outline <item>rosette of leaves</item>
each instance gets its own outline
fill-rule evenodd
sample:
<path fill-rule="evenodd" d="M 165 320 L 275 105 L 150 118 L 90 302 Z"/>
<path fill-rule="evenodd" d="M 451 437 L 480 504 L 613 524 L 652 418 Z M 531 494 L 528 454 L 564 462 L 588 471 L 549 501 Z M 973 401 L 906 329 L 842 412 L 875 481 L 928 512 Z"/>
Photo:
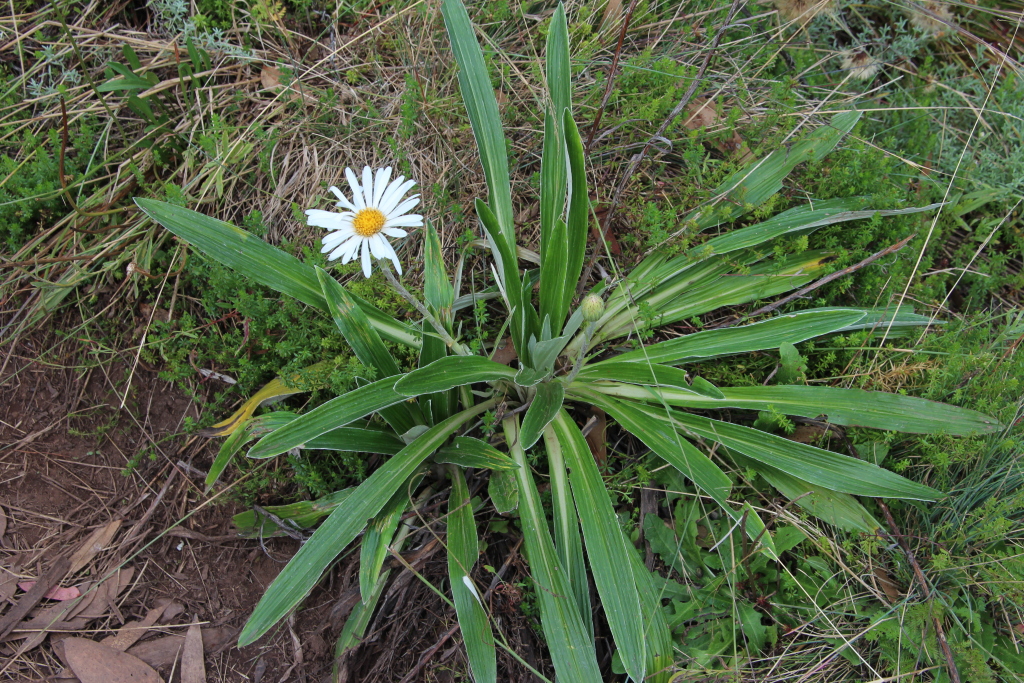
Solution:
<path fill-rule="evenodd" d="M 672 662 L 672 640 L 652 579 L 621 529 L 607 489 L 571 408 L 576 403 L 599 407 L 717 503 L 761 554 L 777 557 L 772 535 L 752 506 L 730 502 L 731 480 L 709 456 L 711 448 L 753 470 L 814 515 L 847 528 L 872 532 L 877 525 L 855 495 L 931 501 L 943 494 L 872 464 L 705 414 L 721 407 L 809 417 L 825 415 L 832 423 L 917 433 L 965 434 L 995 431 L 1000 425 L 981 413 L 902 395 L 814 386 L 718 387 L 687 372 L 687 363 L 783 347 L 823 335 L 880 327 L 891 331 L 928 322 L 909 312 L 844 308 L 813 309 L 725 329 L 703 331 L 622 352 L 616 345 L 671 323 L 796 289 L 821 274 L 829 255 L 814 251 L 776 258 L 771 242 L 839 222 L 875 216 L 860 197 L 792 209 L 766 221 L 723 234 L 682 255 L 652 254 L 620 281 L 591 290 L 605 300 L 604 313 L 585 316 L 575 304 L 591 219 L 583 147 L 571 110 L 568 30 L 561 5 L 552 18 L 546 49 L 547 101 L 541 171 L 539 270 L 523 271 L 518 258 L 505 140 L 491 81 L 468 15 L 460 0 L 443 0 L 442 9 L 488 187 L 488 198 L 475 200 L 518 360 L 512 367 L 475 354 L 453 339 L 458 311 L 472 304 L 445 270 L 437 235 L 429 224 L 424 232 L 424 297 L 429 319 L 416 326 L 400 322 L 355 296 L 322 269 L 312 267 L 231 225 L 160 201 L 137 199 L 144 212 L 192 245 L 254 279 L 331 316 L 362 364 L 373 369 L 375 379 L 302 415 L 250 418 L 251 410 L 225 422 L 227 458 L 256 436 L 249 458 L 271 458 L 296 449 L 322 448 L 387 454 L 389 458 L 359 486 L 295 512 L 303 527 L 323 520 L 263 596 L 240 636 L 240 645 L 254 642 L 300 603 L 339 554 L 362 534 L 360 579 L 363 601 L 351 616 L 341 641 L 356 642 L 387 580 L 384 559 L 405 537 L 398 524 L 413 492 L 438 486 L 424 477 L 429 464 L 443 464 L 450 483 L 447 541 L 451 590 L 474 680 L 496 681 L 495 643 L 486 608 L 470 575 L 480 553 L 465 471 L 490 471 L 492 497 L 499 508 L 516 506 L 552 663 L 560 681 L 600 681 L 589 598 L 593 580 L 621 662 L 632 681 L 668 681 Z M 685 217 L 697 230 L 734 219 L 771 197 L 796 163 L 825 156 L 860 117 L 856 111 L 837 114 L 822 126 L 725 181 L 717 194 L 728 201 Z M 533 448 L 546 459 L 551 493 L 551 518 L 544 508 L 527 454 Z M 501 405 L 499 441 L 491 442 L 471 433 L 481 415 Z M 418 350 L 419 368 L 403 374 L 383 340 Z M 276 515 L 269 526 L 278 531 L 287 521 Z M 257 528 L 250 513 L 246 529 Z"/>

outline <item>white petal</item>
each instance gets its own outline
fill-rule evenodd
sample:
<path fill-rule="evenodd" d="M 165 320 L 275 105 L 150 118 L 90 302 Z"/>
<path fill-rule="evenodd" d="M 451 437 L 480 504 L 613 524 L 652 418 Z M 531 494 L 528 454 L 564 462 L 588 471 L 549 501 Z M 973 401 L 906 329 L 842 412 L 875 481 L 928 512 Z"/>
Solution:
<path fill-rule="evenodd" d="M 390 179 L 392 168 L 387 166 L 386 168 L 378 170 L 375 178 L 373 194 L 373 206 L 378 206 Z"/>
<path fill-rule="evenodd" d="M 358 235 L 345 240 L 336 248 L 332 251 L 327 260 L 333 260 L 341 258 L 343 264 L 348 262 L 351 258 L 350 255 L 346 257 L 347 252 L 349 251 L 353 241 L 359 242 Z"/>
<path fill-rule="evenodd" d="M 366 206 L 374 206 L 373 201 L 373 176 L 372 171 L 369 166 L 364 166 L 362 174 L 362 186 L 364 199 Z"/>
<path fill-rule="evenodd" d="M 383 233 L 388 236 L 394 238 L 403 238 L 408 235 L 407 231 L 396 228 L 384 227 L 382 230 Z"/>
<path fill-rule="evenodd" d="M 363 241 L 362 237 L 356 235 L 343 245 L 341 248 L 342 264 L 346 264 L 353 259 L 358 252 L 358 250 Z"/>
<path fill-rule="evenodd" d="M 386 221 L 384 226 L 385 228 L 404 227 L 421 227 L 423 224 L 422 216 L 415 214 L 409 214 L 398 218 Z"/>
<path fill-rule="evenodd" d="M 400 204 L 387 215 L 388 218 L 398 218 L 406 214 L 417 205 L 419 204 L 420 200 L 418 195 L 408 198 Z"/>
<path fill-rule="evenodd" d="M 385 238 L 378 233 L 367 239 L 372 255 L 376 258 L 383 258 L 388 255 L 387 251 L 381 246 L 388 244 Z"/>
<path fill-rule="evenodd" d="M 398 258 L 397 254 L 390 243 L 382 237 L 380 237 L 380 241 L 382 244 L 381 251 L 386 252 L 386 257 L 390 259 L 394 264 L 399 276 L 401 276 L 403 272 L 400 260 Z"/>
<path fill-rule="evenodd" d="M 345 171 L 346 177 L 353 195 L 352 202 L 357 212 L 365 208 L 365 204 L 363 201 L 362 190 L 354 173 L 350 168 L 346 168 Z"/>
<path fill-rule="evenodd" d="M 384 209 L 381 207 L 393 206 L 399 202 L 408 188 L 404 189 L 406 181 L 404 176 L 399 176 L 396 180 L 391 183 L 385 192 L 378 207 Z"/>
<path fill-rule="evenodd" d="M 371 278 L 371 272 L 370 249 L 368 245 L 364 239 L 361 257 L 363 274 L 367 278 Z"/>
<path fill-rule="evenodd" d="M 354 206 L 336 186 L 331 186 L 329 189 L 339 200 L 336 206 L 348 209 L 352 211 L 356 210 Z"/>
<path fill-rule="evenodd" d="M 351 224 L 351 217 L 346 218 L 342 214 L 315 209 L 311 209 L 304 212 L 307 216 L 307 225 L 312 226 L 325 228 L 329 230 L 336 230 L 341 229 Z"/>
<path fill-rule="evenodd" d="M 348 239 L 351 236 L 342 231 L 333 231 L 322 239 L 322 245 L 321 253 L 327 253 L 333 250 Z"/>
<path fill-rule="evenodd" d="M 390 214 L 404 196 L 417 182 L 411 179 L 406 181 L 398 187 L 388 201 L 383 201 L 378 208 L 386 215 Z"/>

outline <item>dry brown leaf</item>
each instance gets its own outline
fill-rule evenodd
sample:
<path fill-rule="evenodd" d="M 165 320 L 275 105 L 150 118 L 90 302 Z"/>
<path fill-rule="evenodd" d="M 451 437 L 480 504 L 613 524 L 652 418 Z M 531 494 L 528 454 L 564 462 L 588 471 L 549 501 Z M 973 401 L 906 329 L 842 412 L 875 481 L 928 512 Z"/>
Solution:
<path fill-rule="evenodd" d="M 280 80 L 282 73 L 278 68 L 268 65 L 264 65 L 261 70 L 260 75 L 260 80 L 263 87 L 268 89 L 276 87 L 280 85 Z"/>
<path fill-rule="evenodd" d="M 148 665 L 136 657 L 126 653 L 119 652 L 99 643 L 83 638 L 69 638 L 64 640 L 64 652 L 70 666 L 77 677 L 84 683 L 162 683 L 160 676 Z"/>
<path fill-rule="evenodd" d="M 124 521 L 119 519 L 112 521 L 103 527 L 96 529 L 79 549 L 71 558 L 71 566 L 70 570 L 72 574 L 82 569 L 102 550 L 108 545 Z"/>
<path fill-rule="evenodd" d="M 0 579 L 0 606 L 13 596 L 17 588 L 18 582 L 18 578 L 17 574 L 13 573 L 13 569 L 11 574 L 7 575 Z"/>
<path fill-rule="evenodd" d="M 595 461 L 598 466 L 602 470 L 607 467 L 607 438 L 606 433 L 607 427 L 606 414 L 602 409 L 592 406 L 591 412 L 595 421 L 594 427 L 587 432 L 585 438 L 594 457 Z"/>
<path fill-rule="evenodd" d="M 508 365 L 517 360 L 518 356 L 513 344 L 511 336 L 498 343 L 498 347 L 494 352 L 492 356 L 492 360 L 497 363 Z"/>
<path fill-rule="evenodd" d="M 874 574 L 878 584 L 882 589 L 888 600 L 892 605 L 901 601 L 901 593 L 894 581 L 893 581 L 884 567 L 879 565 L 874 567 Z"/>
<path fill-rule="evenodd" d="M 789 440 L 801 443 L 814 445 L 819 443 L 822 436 L 828 432 L 828 428 L 815 424 L 798 424 L 793 433 L 785 436 Z"/>
<path fill-rule="evenodd" d="M 10 633 L 19 622 L 34 608 L 45 593 L 52 587 L 59 584 L 65 575 L 69 566 L 69 560 L 65 557 L 60 557 L 53 564 L 41 580 L 34 585 L 31 591 L 20 597 L 16 605 L 0 619 L 0 639 Z M 60 603 L 58 607 L 71 604 L 69 603 Z"/>
<path fill-rule="evenodd" d="M 140 642 L 129 649 L 127 653 L 135 656 L 155 668 L 159 668 L 172 665 L 184 646 L 185 636 L 179 635 L 171 635 Z M 238 631 L 229 627 L 203 628 L 201 632 L 203 643 L 204 653 L 214 654 L 224 649 L 231 644 Z"/>
<path fill-rule="evenodd" d="M 98 618 L 106 615 L 112 610 L 113 604 L 118 596 L 130 583 L 134 574 L 134 568 L 119 569 L 118 572 L 105 580 L 95 589 L 96 595 L 88 607 L 80 612 L 80 616 L 88 618 Z"/>
<path fill-rule="evenodd" d="M 0 539 L 1 541 L 6 531 L 7 525 L 7 517 L 5 512 L 2 506 L 0 506 Z"/>
<path fill-rule="evenodd" d="M 181 683 L 206 683 L 206 677 L 202 634 L 199 625 L 192 623 L 186 634 L 183 649 L 181 671 Z"/>
<path fill-rule="evenodd" d="M 163 616 L 159 619 L 160 623 L 165 624 L 169 623 L 176 617 L 184 612 L 184 607 L 181 603 L 174 601 L 169 598 L 161 598 L 156 601 L 156 607 L 163 607 L 164 611 Z"/>
<path fill-rule="evenodd" d="M 161 606 L 151 609 L 143 620 L 132 621 L 125 624 L 116 634 L 103 639 L 101 643 L 119 651 L 125 651 L 139 640 L 156 622 L 164 613 L 168 606 L 175 603 L 168 602 Z"/>

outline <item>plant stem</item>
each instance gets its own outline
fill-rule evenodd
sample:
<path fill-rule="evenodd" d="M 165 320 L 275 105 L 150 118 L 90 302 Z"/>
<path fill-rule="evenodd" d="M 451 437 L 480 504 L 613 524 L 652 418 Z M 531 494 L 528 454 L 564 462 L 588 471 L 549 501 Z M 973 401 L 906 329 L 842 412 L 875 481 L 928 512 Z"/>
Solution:
<path fill-rule="evenodd" d="M 575 362 L 572 370 L 565 380 L 565 386 L 570 385 L 582 368 L 583 362 L 590 345 L 594 331 L 597 323 L 589 322 L 584 332 L 584 337 L 579 354 Z"/>
<path fill-rule="evenodd" d="M 452 337 L 444 327 L 426 307 L 400 283 L 390 268 L 390 263 L 385 259 L 381 259 L 379 263 L 382 271 L 389 282 L 401 296 L 414 307 L 435 330 L 438 335 L 453 352 L 459 355 L 471 355 L 469 351 Z"/>

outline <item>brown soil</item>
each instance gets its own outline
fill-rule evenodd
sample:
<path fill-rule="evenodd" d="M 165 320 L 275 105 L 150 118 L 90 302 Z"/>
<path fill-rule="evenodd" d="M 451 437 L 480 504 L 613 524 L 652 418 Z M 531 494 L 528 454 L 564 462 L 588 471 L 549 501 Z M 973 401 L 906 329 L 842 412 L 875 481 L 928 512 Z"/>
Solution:
<path fill-rule="evenodd" d="M 0 378 L 0 503 L 7 529 L 0 528 L 0 629 L 29 593 L 14 587 L 14 582 L 41 579 L 59 562 L 74 556 L 94 533 L 122 521 L 83 568 L 60 575 L 59 586 L 86 588 L 118 568 L 135 570 L 116 598 L 97 610 L 92 604 L 79 617 L 60 622 L 67 631 L 15 632 L 0 641 L 0 680 L 54 680 L 65 668 L 62 640 L 70 635 L 98 641 L 117 632 L 125 622 L 143 619 L 155 606 L 172 605 L 129 653 L 146 653 L 165 682 L 181 680 L 181 642 L 164 638 L 169 634 L 183 637 L 189 624 L 202 625 L 207 681 L 328 681 L 332 679 L 333 649 L 345 619 L 358 597 L 358 551 L 341 560 L 295 615 L 252 646 L 237 649 L 235 637 L 263 593 L 299 545 L 292 539 L 245 540 L 234 535 L 230 518 L 241 509 L 222 488 L 204 496 L 201 483 L 218 444 L 181 434 L 185 416 L 198 417 L 199 405 L 149 369 L 135 362 L 131 351 L 89 370 L 76 363 L 53 363 L 53 346 L 23 341 L 10 354 Z M 426 582 L 444 591 L 448 568 L 434 518 L 412 537 L 414 550 L 406 557 L 415 573 L 393 560 L 392 578 L 362 645 L 344 659 L 337 681 L 468 681 L 466 661 L 453 611 Z M 514 586 L 527 576 L 522 557 L 500 536 L 494 539 L 483 562 L 506 566 L 504 590 L 495 593 L 491 607 L 510 647 L 535 669 L 550 674 L 543 647 L 523 614 Z M 499 679 L 507 681 L 539 680 L 499 647 Z M 24 619 L 29 620 L 64 604 L 44 599 Z M 490 577 L 478 568 L 483 583 Z M 440 518 L 443 504 L 432 513 Z"/>

